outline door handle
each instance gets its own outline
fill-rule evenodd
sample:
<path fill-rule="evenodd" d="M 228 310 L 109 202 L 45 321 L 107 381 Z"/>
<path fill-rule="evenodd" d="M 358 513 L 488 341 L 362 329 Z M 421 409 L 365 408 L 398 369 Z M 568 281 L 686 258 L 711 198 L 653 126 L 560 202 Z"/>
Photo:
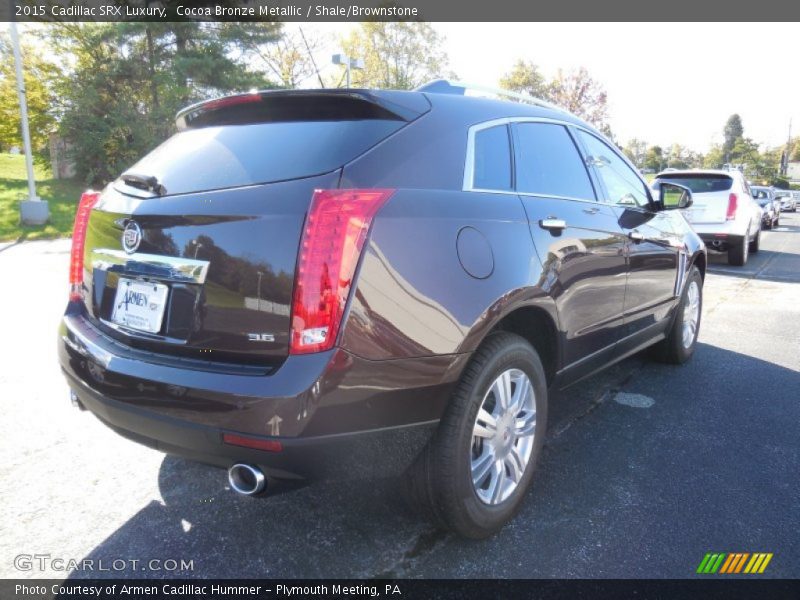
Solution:
<path fill-rule="evenodd" d="M 636 230 L 632 230 L 634 231 L 629 232 L 628 236 L 629 238 L 630 239 L 636 243 L 640 243 L 646 239 L 645 235 L 640 232 Z"/>
<path fill-rule="evenodd" d="M 541 228 L 548 230 L 552 232 L 560 232 L 567 228 L 567 224 L 564 220 L 553 217 L 549 217 L 541 220 L 540 219 L 539 224 Z"/>
<path fill-rule="evenodd" d="M 597 207 L 594 207 L 590 208 L 586 208 L 582 211 L 588 214 L 593 215 L 598 213 L 600 209 Z"/>

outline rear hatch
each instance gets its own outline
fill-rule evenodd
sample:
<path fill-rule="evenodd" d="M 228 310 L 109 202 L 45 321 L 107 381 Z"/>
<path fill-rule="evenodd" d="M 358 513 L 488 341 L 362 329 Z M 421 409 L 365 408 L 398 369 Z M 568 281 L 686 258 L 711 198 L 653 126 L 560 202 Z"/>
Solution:
<path fill-rule="evenodd" d="M 671 174 L 659 176 L 659 180 L 680 184 L 691 189 L 693 198 L 692 207 L 682 210 L 690 224 L 714 224 L 725 223 L 727 219 L 730 196 L 733 191 L 733 178 L 724 174 L 694 173 L 669 173 Z"/>
<path fill-rule="evenodd" d="M 337 189 L 342 167 L 428 110 L 428 102 L 421 93 L 341 91 L 268 92 L 236 96 L 191 107 L 178 115 L 178 132 L 107 187 L 89 216 L 84 251 L 83 297 L 89 319 L 106 334 L 126 344 L 152 352 L 225 363 L 276 365 L 288 354 L 294 273 L 305 216 L 315 189 Z"/>

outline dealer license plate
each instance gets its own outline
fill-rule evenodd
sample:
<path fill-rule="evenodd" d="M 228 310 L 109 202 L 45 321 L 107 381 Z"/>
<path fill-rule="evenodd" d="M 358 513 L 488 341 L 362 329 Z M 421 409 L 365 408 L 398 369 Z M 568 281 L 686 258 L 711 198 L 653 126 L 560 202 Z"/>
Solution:
<path fill-rule="evenodd" d="M 118 284 L 111 318 L 114 323 L 133 329 L 157 334 L 161 328 L 169 287 L 165 285 L 120 278 Z"/>

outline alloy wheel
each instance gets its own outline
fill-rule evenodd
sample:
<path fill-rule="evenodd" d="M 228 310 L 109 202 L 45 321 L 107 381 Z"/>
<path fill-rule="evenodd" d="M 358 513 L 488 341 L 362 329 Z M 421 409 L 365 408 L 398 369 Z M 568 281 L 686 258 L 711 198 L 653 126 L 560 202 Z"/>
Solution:
<path fill-rule="evenodd" d="M 478 498 L 486 504 L 495 505 L 507 499 L 518 486 L 527 468 L 533 448 L 536 423 L 536 407 L 533 387 L 527 374 L 519 369 L 508 369 L 498 376 L 485 394 L 474 423 L 471 450 L 471 470 L 473 485 Z"/>
<path fill-rule="evenodd" d="M 683 322 L 682 341 L 684 348 L 689 349 L 694 341 L 700 314 L 700 290 L 696 281 L 690 281 L 683 312 Z"/>

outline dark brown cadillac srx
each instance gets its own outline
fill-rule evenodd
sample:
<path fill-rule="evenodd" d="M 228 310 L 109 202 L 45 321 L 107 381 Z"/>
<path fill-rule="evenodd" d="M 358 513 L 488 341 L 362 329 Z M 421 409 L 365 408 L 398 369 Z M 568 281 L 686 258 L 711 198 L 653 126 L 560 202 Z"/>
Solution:
<path fill-rule="evenodd" d="M 191 106 L 177 115 L 177 133 L 99 193 L 84 193 L 77 213 L 71 259 L 69 304 L 59 330 L 59 356 L 75 402 L 126 437 L 161 450 L 228 468 L 230 487 L 243 494 L 262 494 L 321 477 L 404 475 L 409 496 L 436 522 L 469 537 L 484 537 L 499 529 L 515 512 L 531 482 L 545 435 L 548 394 L 647 347 L 662 360 L 681 364 L 693 354 L 700 320 L 706 249 L 677 209 L 692 203 L 690 190 L 663 182 L 657 198 L 620 152 L 595 129 L 559 108 L 534 99 L 527 103 L 468 96 L 464 87 L 439 80 L 415 92 L 356 90 L 273 91 L 232 96 Z"/>

